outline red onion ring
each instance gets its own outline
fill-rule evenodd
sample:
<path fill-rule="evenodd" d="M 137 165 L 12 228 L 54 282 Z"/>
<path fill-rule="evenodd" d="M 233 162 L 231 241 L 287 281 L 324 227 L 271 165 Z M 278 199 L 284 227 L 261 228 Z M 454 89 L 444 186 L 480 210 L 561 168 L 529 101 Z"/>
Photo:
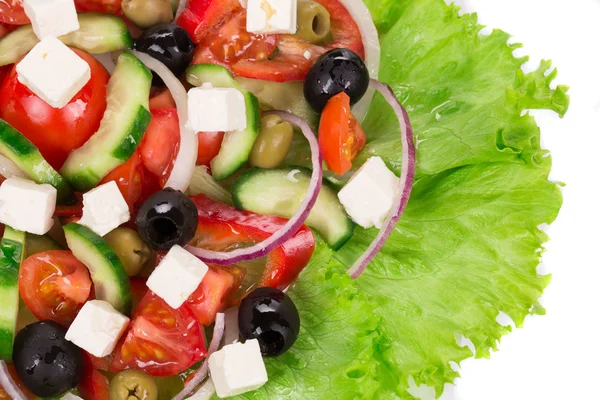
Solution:
<path fill-rule="evenodd" d="M 0 384 L 3 388 L 6 393 L 11 399 L 16 400 L 29 400 L 23 393 L 14 381 L 9 372 L 8 367 L 5 361 L 0 360 Z"/>
<path fill-rule="evenodd" d="M 182 400 L 191 395 L 194 390 L 206 377 L 208 373 L 208 360 L 211 354 L 218 350 L 224 334 L 225 328 L 225 318 L 223 313 L 218 313 L 216 316 L 215 324 L 213 332 L 213 336 L 202 367 L 198 370 L 183 390 L 171 400 Z"/>
<path fill-rule="evenodd" d="M 176 104 L 180 131 L 180 139 L 179 150 L 170 174 L 165 186 L 183 192 L 185 192 L 189 186 L 195 169 L 198 149 L 198 139 L 196 134 L 187 127 L 188 114 L 187 97 L 187 92 L 185 88 L 179 80 L 164 64 L 147 54 L 132 50 L 130 51 L 147 67 L 152 70 L 162 79 L 174 98 Z"/>
<path fill-rule="evenodd" d="M 414 180 L 416 159 L 412 127 L 407 112 L 398 100 L 390 86 L 373 79 L 370 79 L 370 85 L 380 92 L 393 109 L 399 121 L 402 143 L 402 168 L 399 186 L 395 196 L 392 208 L 393 212 L 388 216 L 379 233 L 368 248 L 347 272 L 353 280 L 358 278 L 383 247 L 406 208 L 412 189 Z"/>
<path fill-rule="evenodd" d="M 186 249 L 193 254 L 206 263 L 218 265 L 229 265 L 244 261 L 248 261 L 265 256 L 291 238 L 301 227 L 309 216 L 310 212 L 315 204 L 322 185 L 323 170 L 322 169 L 322 156 L 319 147 L 317 138 L 306 121 L 292 114 L 281 111 L 269 111 L 262 115 L 275 115 L 292 124 L 300 128 L 309 143 L 312 155 L 312 167 L 313 169 L 311 179 L 306 195 L 297 212 L 283 227 L 267 239 L 250 247 L 226 252 L 212 251 L 187 245 Z"/>

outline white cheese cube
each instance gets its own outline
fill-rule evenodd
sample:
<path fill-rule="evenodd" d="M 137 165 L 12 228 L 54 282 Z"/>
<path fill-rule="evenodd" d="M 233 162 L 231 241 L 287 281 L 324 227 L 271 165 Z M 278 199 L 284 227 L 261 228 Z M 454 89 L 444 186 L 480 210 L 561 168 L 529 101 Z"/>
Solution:
<path fill-rule="evenodd" d="M 60 400 L 83 400 L 82 398 L 78 396 L 71 393 L 67 393 L 63 396 L 62 396 Z"/>
<path fill-rule="evenodd" d="M 207 265 L 192 254 L 179 246 L 173 246 L 155 269 L 147 281 L 147 285 L 155 294 L 161 298 L 171 307 L 175 309 L 180 307 L 198 287 L 208 271 Z"/>
<path fill-rule="evenodd" d="M 79 223 L 86 226 L 102 237 L 130 219 L 130 215 L 129 208 L 117 185 L 113 180 L 88 192 L 83 195 L 83 215 Z"/>
<path fill-rule="evenodd" d="M 61 108 L 67 105 L 87 83 L 91 77 L 91 70 L 87 63 L 59 40 L 49 36 L 36 45 L 16 66 L 19 81 L 28 88 L 36 95 L 55 108 Z"/>
<path fill-rule="evenodd" d="M 233 88 L 214 88 L 208 84 L 201 87 L 191 89 L 188 94 L 188 111 L 189 115 L 188 124 L 189 128 L 196 132 L 227 132 L 245 129 L 247 125 L 246 118 L 246 106 L 244 97 L 241 92 Z"/>
<path fill-rule="evenodd" d="M 248 32 L 257 33 L 284 33 L 295 34 L 297 30 L 297 0 L 249 0 L 247 8 L 247 24 L 246 28 Z"/>
<path fill-rule="evenodd" d="M 57 192 L 55 188 L 48 184 L 43 184 L 39 185 L 32 181 L 17 177 L 12 177 L 3 182 L 0 188 L 0 222 L 18 230 L 40 235 L 46 234 L 54 224 L 53 217 L 56 205 Z"/>
<path fill-rule="evenodd" d="M 112 353 L 121 337 L 125 331 L 129 323 L 129 318 L 121 314 L 108 303 L 100 300 L 90 300 L 84 304 L 69 328 L 65 337 L 79 347 L 97 357 L 104 357 Z"/>
<path fill-rule="evenodd" d="M 380 228 L 391 211 L 395 194 L 399 185 L 399 178 L 391 171 L 387 167 L 380 157 L 372 157 L 354 174 L 350 180 L 341 190 L 338 194 L 338 198 L 346 210 L 348 214 L 356 223 L 365 228 L 375 227 Z"/>
<path fill-rule="evenodd" d="M 258 342 L 256 339 L 248 340 L 244 343 L 236 343 L 224 346 L 221 350 L 214 353 L 210 356 L 208 363 L 210 372 L 218 397 L 222 398 L 239 395 L 248 392 L 256 390 L 265 384 L 268 380 L 267 373 Z"/>
<path fill-rule="evenodd" d="M 73 0 L 23 0 L 24 11 L 32 23 L 33 30 L 40 40 L 50 37 L 58 37 L 80 29 L 75 5 Z"/>

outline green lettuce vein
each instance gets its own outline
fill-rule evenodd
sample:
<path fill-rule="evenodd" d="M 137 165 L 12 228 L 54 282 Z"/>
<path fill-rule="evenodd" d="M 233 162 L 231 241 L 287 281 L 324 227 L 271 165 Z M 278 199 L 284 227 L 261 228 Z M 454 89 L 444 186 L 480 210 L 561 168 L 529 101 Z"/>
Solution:
<path fill-rule="evenodd" d="M 507 45 L 509 35 L 499 30 L 482 37 L 475 14 L 458 16 L 458 8 L 438 0 L 366 0 L 381 34 L 382 54 L 381 80 L 390 84 L 409 112 L 417 142 L 417 179 L 408 209 L 381 253 L 358 280 L 353 281 L 343 274 L 377 234 L 375 230 L 358 230 L 349 244 L 335 254 L 320 243 L 314 257 L 290 293 L 301 313 L 302 328 L 298 343 L 281 358 L 267 360 L 269 382 L 258 391 L 239 397 L 249 399 L 413 399 L 407 390 L 411 376 L 417 384 L 428 384 L 441 394 L 445 383 L 452 382 L 459 374 L 450 366 L 473 355 L 469 349 L 456 344 L 459 334 L 473 341 L 477 357 L 487 357 L 510 328 L 495 322 L 500 311 L 508 314 L 519 328 L 528 315 L 545 313 L 538 300 L 551 279 L 536 272 L 547 236 L 538 227 L 553 222 L 563 202 L 558 185 L 547 180 L 552 165 L 548 152 L 540 147 L 540 131 L 533 118 L 523 110 L 549 109 L 563 116 L 569 105 L 566 86 L 549 87 L 557 74 L 545 60 L 537 71 L 525 75 L 520 69 L 526 58 L 515 58 L 512 54 L 519 44 Z M 374 154 L 382 157 L 399 174 L 401 165 L 401 149 L 397 120 L 381 97 L 376 97 L 364 125 L 369 141 L 356 166 Z"/>

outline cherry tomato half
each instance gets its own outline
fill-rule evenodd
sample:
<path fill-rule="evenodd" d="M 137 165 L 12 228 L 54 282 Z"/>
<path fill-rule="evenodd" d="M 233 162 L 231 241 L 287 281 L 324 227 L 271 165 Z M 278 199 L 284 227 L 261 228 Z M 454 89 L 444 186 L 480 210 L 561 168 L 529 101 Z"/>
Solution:
<path fill-rule="evenodd" d="M 51 320 L 61 324 L 67 326 L 73 321 L 77 313 L 90 296 L 92 284 L 87 267 L 74 257 L 70 251 L 58 250 L 34 254 L 26 259 L 20 267 L 19 276 L 19 290 L 24 302 L 33 315 L 40 320 Z"/>
<path fill-rule="evenodd" d="M 319 128 L 319 146 L 323 154 L 323 157 L 330 171 L 342 176 L 351 169 L 353 160 L 366 143 L 366 136 L 361 126 L 351 113 L 350 98 L 344 91 L 329 100 L 322 113 Z"/>
<path fill-rule="evenodd" d="M 91 79 L 65 107 L 58 109 L 51 106 L 34 94 L 18 80 L 16 69 L 14 66 L 0 87 L 0 117 L 28 138 L 40 151 L 46 160 L 58 171 L 70 152 L 82 146 L 97 130 L 106 108 L 106 86 L 109 79 L 108 73 L 102 65 L 90 55 L 83 51 L 76 49 L 72 49 L 91 67 Z"/>

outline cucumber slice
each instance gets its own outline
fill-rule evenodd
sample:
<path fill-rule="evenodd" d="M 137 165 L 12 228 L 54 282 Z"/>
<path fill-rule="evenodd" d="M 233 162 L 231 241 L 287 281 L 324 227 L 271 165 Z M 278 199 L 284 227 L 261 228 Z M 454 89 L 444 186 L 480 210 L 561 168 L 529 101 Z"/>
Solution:
<path fill-rule="evenodd" d="M 58 38 L 66 45 L 81 49 L 92 54 L 98 54 L 127 49 L 133 47 L 133 40 L 125 23 L 120 17 L 114 15 L 94 13 L 79 13 L 78 17 L 80 29 Z M 16 63 L 22 57 L 28 53 L 39 41 L 30 25 L 24 25 L 0 40 L 0 66 Z"/>
<path fill-rule="evenodd" d="M 47 183 L 53 186 L 57 189 L 57 202 L 64 204 L 72 204 L 77 201 L 72 189 L 67 181 L 47 163 L 37 148 L 23 135 L 6 122 L 0 119 L 0 154 L 11 160 L 15 164 L 34 181 L 39 184 Z"/>
<path fill-rule="evenodd" d="M 254 168 L 242 174 L 233 184 L 232 191 L 234 204 L 238 208 L 262 214 L 291 218 L 295 214 L 307 191 L 311 177 L 310 171 L 304 168 L 266 169 Z M 355 224 L 347 215 L 344 208 L 338 199 L 337 193 L 332 186 L 325 181 L 319 194 L 315 205 L 306 221 L 306 225 L 316 230 L 332 249 L 338 250 L 350 239 L 354 232 Z"/>
<path fill-rule="evenodd" d="M 48 235 L 38 235 L 27 233 L 26 236 L 26 258 L 34 254 L 54 250 L 65 250 L 62 246 Z"/>
<path fill-rule="evenodd" d="M 76 223 L 72 223 L 63 227 L 68 245 L 74 256 L 88 267 L 94 286 L 95 294 L 97 299 L 107 301 L 117 310 L 126 315 L 130 315 L 132 306 L 132 299 L 131 288 L 127 274 L 118 256 L 108 244 L 98 235 L 85 226 Z"/>
<path fill-rule="evenodd" d="M 94 187 L 110 172 L 127 161 L 135 151 L 142 139 L 151 118 L 151 114 L 148 110 L 152 76 L 148 69 L 133 55 L 125 51 L 119 58 L 115 69 L 107 86 L 107 107 L 99 129 L 82 147 L 72 152 L 67 159 L 61 170 L 61 174 L 67 179 L 76 190 L 84 192 Z"/>
<path fill-rule="evenodd" d="M 226 133 L 219 154 L 211 161 L 211 169 L 213 177 L 217 180 L 222 180 L 228 178 L 236 172 L 248 161 L 252 148 L 257 137 L 260 132 L 260 107 L 257 99 L 253 94 L 246 90 L 234 80 L 232 74 L 225 68 L 219 65 L 207 64 L 199 64 L 189 67 L 186 73 L 186 78 L 189 83 L 195 86 L 200 86 L 205 83 L 210 83 L 215 87 L 235 88 L 243 94 L 245 100 L 246 108 L 247 125 L 246 129 Z"/>
<path fill-rule="evenodd" d="M 17 319 L 19 308 L 19 297 L 18 278 L 20 266 L 24 259 L 26 243 L 25 238 L 25 233 L 18 231 L 6 226 L 4 234 L 0 244 L 0 355 L 0 359 L 10 362 L 12 362 L 12 357 L 13 345 L 17 324 Z"/>

